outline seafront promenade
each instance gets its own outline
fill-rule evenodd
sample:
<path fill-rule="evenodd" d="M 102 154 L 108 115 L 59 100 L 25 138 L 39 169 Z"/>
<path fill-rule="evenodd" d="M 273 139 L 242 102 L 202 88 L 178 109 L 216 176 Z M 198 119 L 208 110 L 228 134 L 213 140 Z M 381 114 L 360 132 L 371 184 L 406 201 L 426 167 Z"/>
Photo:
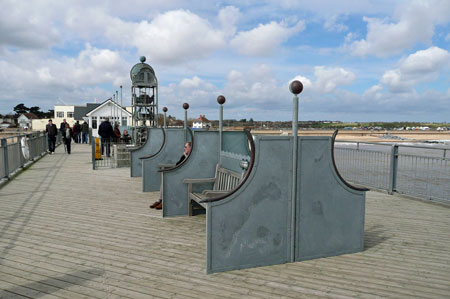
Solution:
<path fill-rule="evenodd" d="M 368 192 L 366 202 L 365 247 L 363 252 L 335 257 L 207 275 L 205 273 L 205 216 L 163 219 L 160 212 L 147 207 L 158 197 L 158 193 L 142 193 L 142 178 L 130 178 L 130 168 L 92 170 L 90 145 L 73 144 L 72 155 L 65 154 L 63 146 L 58 147 L 55 155 L 46 155 L 0 189 L 0 298 L 152 298 L 344 298 L 450 298 L 450 210 L 448 206 L 408 199 L 377 192 Z"/>

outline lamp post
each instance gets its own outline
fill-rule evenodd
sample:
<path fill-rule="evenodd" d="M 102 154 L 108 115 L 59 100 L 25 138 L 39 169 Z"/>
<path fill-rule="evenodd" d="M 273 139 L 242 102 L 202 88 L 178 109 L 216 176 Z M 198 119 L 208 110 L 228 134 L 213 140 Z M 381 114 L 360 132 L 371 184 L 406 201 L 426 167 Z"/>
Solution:
<path fill-rule="evenodd" d="M 300 81 L 296 80 L 291 82 L 289 87 L 290 91 L 294 94 L 293 101 L 293 114 L 292 127 L 293 147 L 292 170 L 293 171 L 292 182 L 291 207 L 291 240 L 295 240 L 296 233 L 295 228 L 296 205 L 297 183 L 298 145 L 298 104 L 299 100 L 298 95 L 303 91 L 303 85 Z M 291 262 L 295 261 L 295 250 L 294 246 L 296 242 L 294 241 L 291 246 L 291 250 L 290 254 Z"/>

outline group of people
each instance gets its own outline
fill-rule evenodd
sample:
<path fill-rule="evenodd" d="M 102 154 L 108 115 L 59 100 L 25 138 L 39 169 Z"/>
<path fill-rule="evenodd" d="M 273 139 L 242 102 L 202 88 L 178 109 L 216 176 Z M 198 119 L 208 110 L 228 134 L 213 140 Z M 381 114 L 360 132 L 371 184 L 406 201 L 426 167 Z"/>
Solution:
<path fill-rule="evenodd" d="M 107 117 L 99 126 L 98 133 L 101 138 L 101 150 L 103 155 L 105 147 L 106 149 L 106 155 L 110 157 L 110 146 L 111 142 L 116 143 L 131 143 L 131 137 L 126 129 L 121 134 L 118 123 L 116 123 L 113 128 Z M 64 118 L 63 121 L 60 125 L 59 132 L 60 130 L 67 153 L 71 154 L 71 142 L 73 138 L 75 143 L 88 143 L 89 126 L 86 120 L 81 126 L 78 120 L 71 128 Z M 51 119 L 46 126 L 46 131 L 48 135 L 48 143 L 49 153 L 53 154 L 55 150 L 56 138 L 58 131 L 56 126 Z"/>
<path fill-rule="evenodd" d="M 121 134 L 118 123 L 115 123 L 114 128 L 112 126 L 110 122 L 108 116 L 100 125 L 98 131 L 99 136 L 100 134 L 101 140 L 101 151 L 102 155 L 103 155 L 106 148 L 106 153 L 107 157 L 110 157 L 110 143 L 123 143 L 127 144 L 131 142 L 131 137 L 126 129 L 124 129 L 123 134 Z"/>
<path fill-rule="evenodd" d="M 59 132 L 60 130 L 67 153 L 70 154 L 71 152 L 71 144 L 72 138 L 75 143 L 83 143 L 87 144 L 88 142 L 89 126 L 86 121 L 80 125 L 78 120 L 71 129 L 70 125 L 66 121 L 64 118 L 60 126 Z M 46 126 L 46 131 L 48 135 L 48 142 L 49 154 L 53 154 L 55 150 L 56 141 L 56 137 L 58 133 L 58 129 L 51 119 Z"/>

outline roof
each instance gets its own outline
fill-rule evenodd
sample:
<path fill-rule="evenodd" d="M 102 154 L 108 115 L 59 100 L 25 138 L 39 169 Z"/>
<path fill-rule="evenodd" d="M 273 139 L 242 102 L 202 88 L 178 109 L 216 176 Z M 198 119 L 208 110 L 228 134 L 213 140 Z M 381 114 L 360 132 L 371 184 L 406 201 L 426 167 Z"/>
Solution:
<path fill-rule="evenodd" d="M 211 122 L 204 116 L 206 115 L 200 115 L 200 117 L 196 119 L 196 121 L 203 122 Z"/>
<path fill-rule="evenodd" d="M 96 107 L 87 113 L 86 112 L 86 116 L 89 116 L 94 113 L 102 107 L 106 105 L 111 102 L 112 103 L 119 108 L 120 108 L 127 114 L 125 115 L 131 116 L 131 113 L 124 108 L 119 105 L 111 100 L 111 99 L 112 98 L 108 99 L 102 103 L 100 104 Z"/>
<path fill-rule="evenodd" d="M 38 119 L 40 118 L 33 113 L 23 113 L 22 115 L 26 116 L 28 119 Z"/>
<path fill-rule="evenodd" d="M 96 108 L 102 104 L 100 103 L 87 103 L 86 107 L 82 106 L 75 106 L 74 109 L 74 119 L 77 120 L 82 120 L 88 113 Z"/>

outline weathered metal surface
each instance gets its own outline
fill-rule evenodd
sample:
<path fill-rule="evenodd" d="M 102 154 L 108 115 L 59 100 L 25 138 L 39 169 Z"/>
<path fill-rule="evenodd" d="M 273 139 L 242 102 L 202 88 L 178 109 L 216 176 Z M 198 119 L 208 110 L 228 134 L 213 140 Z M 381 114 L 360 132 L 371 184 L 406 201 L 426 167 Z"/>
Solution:
<path fill-rule="evenodd" d="M 329 137 L 298 137 L 297 155 L 292 155 L 294 137 L 282 137 L 257 136 L 255 140 L 256 153 L 253 168 L 247 180 L 237 191 L 221 200 L 207 203 L 207 273 L 254 267 L 343 254 L 363 250 L 364 231 L 365 195 L 364 191 L 358 190 L 342 180 L 336 170 L 332 158 L 333 139 Z M 298 156 L 298 160 L 295 164 L 297 172 L 296 188 L 293 188 L 293 156 Z"/>
<path fill-rule="evenodd" d="M 331 155 L 333 143 L 331 137 L 300 137 L 298 147 L 298 172 L 296 204 L 296 217 L 295 228 L 296 232 L 295 245 L 295 260 L 297 261 L 356 252 L 363 250 L 364 232 L 365 198 L 365 192 L 353 189 L 344 183 L 339 177 L 334 168 Z"/>
<path fill-rule="evenodd" d="M 162 149 L 158 154 L 148 158 L 142 159 L 143 187 L 143 192 L 147 192 L 158 191 L 160 188 L 161 178 L 161 174 L 157 171 L 159 170 L 158 165 L 161 164 L 175 164 L 180 158 L 183 152 L 184 140 L 184 129 L 166 129 L 166 136 L 164 145 Z"/>
<path fill-rule="evenodd" d="M 187 185 L 182 182 L 186 178 L 201 178 L 214 177 L 215 167 L 218 161 L 218 131 L 194 131 L 194 135 L 192 149 L 190 156 L 184 162 L 173 169 L 163 172 L 163 217 L 178 216 L 184 216 L 188 215 L 188 200 Z"/>
<path fill-rule="evenodd" d="M 131 158 L 130 169 L 131 177 L 142 177 L 142 161 L 140 158 L 148 155 L 157 153 L 160 150 L 164 143 L 164 130 L 161 128 L 147 128 L 147 138 L 145 143 L 141 147 L 134 149 L 130 149 L 130 160 Z"/>
<path fill-rule="evenodd" d="M 291 174 L 292 140 L 286 137 L 258 136 L 255 138 L 256 154 L 253 170 L 244 185 L 232 195 L 220 201 L 208 203 L 207 208 L 207 273 L 211 273 L 236 269 L 247 268 L 288 262 L 290 249 L 290 226 Z"/>

